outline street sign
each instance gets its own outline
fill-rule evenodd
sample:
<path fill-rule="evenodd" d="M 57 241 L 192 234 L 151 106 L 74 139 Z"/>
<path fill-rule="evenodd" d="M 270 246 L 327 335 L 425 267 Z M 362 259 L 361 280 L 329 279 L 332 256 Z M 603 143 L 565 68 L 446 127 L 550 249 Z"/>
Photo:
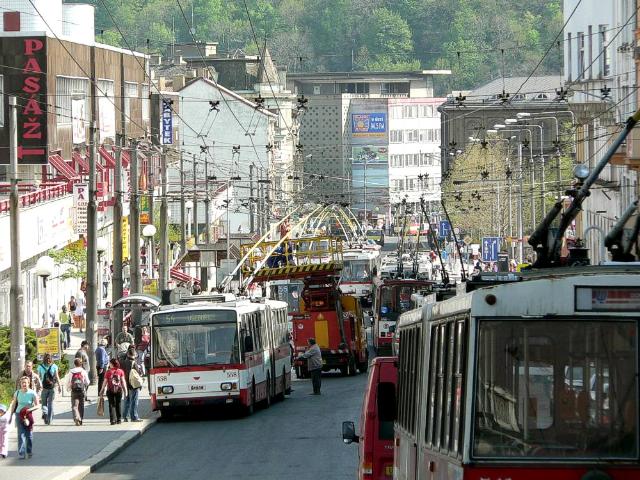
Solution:
<path fill-rule="evenodd" d="M 470 245 L 472 242 L 472 238 L 468 235 L 464 237 L 463 241 L 465 245 Z"/>
<path fill-rule="evenodd" d="M 83 184 L 77 183 L 73 185 L 74 224 L 74 230 L 76 234 L 87 234 L 87 222 L 88 200 L 88 184 Z"/>
<path fill-rule="evenodd" d="M 439 237 L 444 238 L 446 238 L 450 235 L 451 231 L 451 226 L 449 222 L 448 221 L 442 220 L 439 224 Z"/>
<path fill-rule="evenodd" d="M 498 255 L 500 247 L 500 237 L 483 237 L 482 242 L 482 262 L 494 262 L 498 261 Z"/>

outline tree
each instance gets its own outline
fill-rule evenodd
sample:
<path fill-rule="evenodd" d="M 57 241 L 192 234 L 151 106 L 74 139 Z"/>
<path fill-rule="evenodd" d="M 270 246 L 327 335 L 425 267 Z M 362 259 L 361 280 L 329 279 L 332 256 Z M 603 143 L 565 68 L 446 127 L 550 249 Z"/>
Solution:
<path fill-rule="evenodd" d="M 87 274 L 87 252 L 81 241 L 77 241 L 59 250 L 53 250 L 49 252 L 49 256 L 51 256 L 57 265 L 61 267 L 62 271 L 59 278 L 66 279 L 74 279 L 81 280 L 86 278 Z"/>

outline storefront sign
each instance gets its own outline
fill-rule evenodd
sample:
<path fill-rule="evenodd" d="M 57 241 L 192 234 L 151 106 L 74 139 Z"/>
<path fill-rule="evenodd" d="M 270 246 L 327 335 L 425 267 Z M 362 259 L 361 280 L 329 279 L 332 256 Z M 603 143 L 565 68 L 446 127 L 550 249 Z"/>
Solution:
<path fill-rule="evenodd" d="M 160 127 L 161 131 L 162 143 L 164 145 L 169 145 L 173 144 L 173 136 L 172 113 L 172 105 L 173 101 L 169 99 L 162 99 L 161 102 L 161 123 Z"/>
<path fill-rule="evenodd" d="M 80 97 L 76 98 L 72 98 L 71 102 L 72 108 L 72 140 L 74 144 L 82 144 L 86 142 L 86 135 L 85 120 L 86 116 L 85 107 L 86 103 L 84 97 Z"/>
<path fill-rule="evenodd" d="M 47 94 L 47 37 L 32 37 L 28 38 L 6 37 L 0 40 L 0 49 L 3 53 L 5 60 L 0 70 L 3 75 L 4 81 L 3 89 L 5 114 L 5 124 L 8 125 L 10 111 L 7 99 L 12 95 L 18 97 L 17 127 L 18 133 L 18 164 L 48 164 L 47 139 L 47 107 L 48 103 Z M 9 149 L 3 149 L 0 153 L 0 163 L 9 164 Z M 5 128 L 0 143 L 8 145 L 8 128 Z"/>
<path fill-rule="evenodd" d="M 129 259 L 129 220 L 127 215 L 122 218 L 122 232 L 121 236 L 122 240 L 122 253 L 123 259 Z"/>
<path fill-rule="evenodd" d="M 106 308 L 97 310 L 96 327 L 96 331 L 99 339 L 103 338 L 110 333 L 111 312 L 111 308 Z"/>
<path fill-rule="evenodd" d="M 41 362 L 45 354 L 50 354 L 54 361 L 60 360 L 61 356 L 60 341 L 60 330 L 57 328 L 48 328 L 36 329 L 37 359 Z"/>
<path fill-rule="evenodd" d="M 88 184 L 73 184 L 74 214 L 74 231 L 78 234 L 87 234 L 87 220 L 88 198 Z"/>

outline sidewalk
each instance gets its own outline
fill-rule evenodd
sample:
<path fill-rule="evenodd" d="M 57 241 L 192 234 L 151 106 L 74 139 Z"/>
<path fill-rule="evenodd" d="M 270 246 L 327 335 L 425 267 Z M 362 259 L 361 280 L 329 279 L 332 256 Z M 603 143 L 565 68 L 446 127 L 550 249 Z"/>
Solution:
<path fill-rule="evenodd" d="M 92 402 L 85 405 L 85 414 L 83 426 L 74 426 L 69 393 L 63 387 L 63 395 L 56 393 L 54 404 L 54 418 L 48 427 L 41 419 L 41 411 L 35 412 L 36 424 L 34 428 L 33 458 L 24 460 L 19 459 L 17 455 L 17 433 L 14 425 L 9 434 L 9 458 L 0 459 L 0 480 L 10 480 L 21 478 L 32 480 L 70 480 L 81 479 L 111 458 L 154 424 L 158 417 L 156 413 L 151 411 L 149 395 L 145 386 L 140 393 L 139 414 L 145 421 L 138 423 L 123 423 L 119 425 L 109 425 L 108 404 L 105 397 L 105 417 L 100 417 L 96 415 L 97 398 L 97 385 L 91 385 L 87 396 Z M 65 351 L 65 356 L 73 358 L 85 335 L 74 330 L 72 334 L 71 348 Z"/>

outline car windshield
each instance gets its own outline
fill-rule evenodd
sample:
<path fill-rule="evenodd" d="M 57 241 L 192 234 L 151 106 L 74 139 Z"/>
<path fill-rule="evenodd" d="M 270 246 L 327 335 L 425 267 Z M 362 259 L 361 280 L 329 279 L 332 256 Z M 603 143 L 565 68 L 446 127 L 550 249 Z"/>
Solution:
<path fill-rule="evenodd" d="M 152 338 L 154 366 L 169 366 L 173 367 L 196 366 L 239 363 L 240 359 L 237 325 L 235 321 L 235 312 L 221 310 L 217 311 L 183 312 L 156 314 L 153 320 Z"/>
<path fill-rule="evenodd" d="M 344 264 L 341 276 L 341 280 L 344 282 L 370 282 L 372 279 L 371 272 L 369 268 L 369 262 L 365 260 L 344 260 Z"/>
<path fill-rule="evenodd" d="M 637 345 L 636 323 L 629 321 L 515 321 L 481 321 L 479 325 L 478 357 L 475 388 L 473 454 L 475 458 L 637 458 L 638 448 L 636 435 L 638 422 Z"/>

